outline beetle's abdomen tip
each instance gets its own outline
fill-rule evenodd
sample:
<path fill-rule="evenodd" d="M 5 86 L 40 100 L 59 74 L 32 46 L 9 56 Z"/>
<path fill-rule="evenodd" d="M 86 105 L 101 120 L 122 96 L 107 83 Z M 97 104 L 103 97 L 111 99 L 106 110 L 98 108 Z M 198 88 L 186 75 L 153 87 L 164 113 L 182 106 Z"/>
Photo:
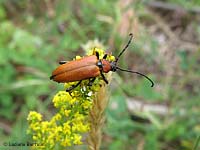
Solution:
<path fill-rule="evenodd" d="M 50 80 L 53 80 L 55 76 L 56 75 L 52 75 L 51 77 L 50 75 Z"/>

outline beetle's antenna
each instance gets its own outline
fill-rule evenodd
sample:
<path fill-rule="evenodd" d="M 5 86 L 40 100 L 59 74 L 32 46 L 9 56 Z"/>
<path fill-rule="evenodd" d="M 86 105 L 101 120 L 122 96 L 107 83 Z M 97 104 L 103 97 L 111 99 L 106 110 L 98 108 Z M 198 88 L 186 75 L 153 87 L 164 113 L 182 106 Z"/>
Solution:
<path fill-rule="evenodd" d="M 124 52 L 128 47 L 130 44 L 132 40 L 133 36 L 133 34 L 131 33 L 129 34 L 130 38 L 127 44 L 124 48 L 116 58 L 115 62 L 116 62 L 120 59 L 119 58 Z"/>
<path fill-rule="evenodd" d="M 147 76 L 139 72 L 128 70 L 117 67 L 116 68 L 116 69 L 127 72 L 134 73 L 138 74 L 144 77 L 150 81 L 151 83 L 151 87 L 155 86 L 154 85 L 154 82 Z"/>

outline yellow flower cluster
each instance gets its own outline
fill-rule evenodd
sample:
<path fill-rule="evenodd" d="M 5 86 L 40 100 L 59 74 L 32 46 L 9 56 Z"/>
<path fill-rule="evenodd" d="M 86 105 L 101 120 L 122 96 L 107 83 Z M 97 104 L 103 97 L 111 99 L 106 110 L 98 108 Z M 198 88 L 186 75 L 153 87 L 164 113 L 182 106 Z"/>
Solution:
<path fill-rule="evenodd" d="M 29 123 L 28 134 L 31 134 L 33 139 L 36 143 L 41 146 L 34 146 L 33 149 L 46 149 L 50 150 L 63 149 L 68 146 L 78 145 L 82 143 L 83 134 L 88 132 L 90 129 L 90 124 L 88 119 L 88 115 L 93 105 L 92 101 L 94 97 L 95 92 L 98 91 L 101 85 L 102 81 L 101 77 L 97 77 L 92 86 L 87 86 L 89 81 L 85 79 L 79 86 L 74 89 L 69 93 L 65 91 L 60 91 L 54 96 L 53 101 L 54 107 L 58 109 L 58 112 L 52 117 L 50 121 L 42 121 L 42 115 L 34 111 L 30 111 L 27 119 Z M 100 58 L 102 58 L 104 54 L 103 50 L 95 48 L 95 49 L 91 50 L 88 55 L 94 55 L 95 52 L 98 51 L 100 55 Z M 67 88 L 78 82 L 65 83 L 65 88 Z M 114 56 L 108 55 L 108 60 L 114 60 Z M 80 57 L 76 57 L 76 59 L 80 59 Z"/>

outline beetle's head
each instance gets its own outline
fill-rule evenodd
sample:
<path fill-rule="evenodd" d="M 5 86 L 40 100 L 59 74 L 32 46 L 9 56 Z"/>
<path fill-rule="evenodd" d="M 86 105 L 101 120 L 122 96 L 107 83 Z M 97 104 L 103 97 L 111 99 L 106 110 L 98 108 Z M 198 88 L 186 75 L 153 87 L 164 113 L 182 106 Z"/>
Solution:
<path fill-rule="evenodd" d="M 115 72 L 117 69 L 117 62 L 116 61 L 112 61 L 110 62 L 111 70 L 111 71 Z"/>

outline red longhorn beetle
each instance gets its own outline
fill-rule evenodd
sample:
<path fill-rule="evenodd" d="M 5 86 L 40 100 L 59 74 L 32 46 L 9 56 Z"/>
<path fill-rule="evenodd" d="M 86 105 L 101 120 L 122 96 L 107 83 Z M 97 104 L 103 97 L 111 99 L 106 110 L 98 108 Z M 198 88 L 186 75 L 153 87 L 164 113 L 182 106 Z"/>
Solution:
<path fill-rule="evenodd" d="M 133 36 L 131 32 L 130 37 L 130 38 L 127 44 L 124 48 L 116 58 L 115 61 L 110 61 L 106 60 L 107 56 L 107 54 L 103 55 L 103 59 L 99 59 L 99 54 L 100 53 L 96 52 L 96 55 L 87 56 L 80 59 L 67 62 L 65 61 L 61 61 L 59 62 L 60 66 L 59 66 L 52 72 L 52 76 L 49 78 L 59 83 L 65 83 L 70 82 L 79 81 L 77 84 L 72 86 L 65 91 L 69 92 L 80 84 L 82 80 L 89 79 L 89 81 L 88 85 L 90 86 L 94 83 L 95 78 L 101 75 L 106 84 L 108 84 L 108 82 L 103 73 L 107 73 L 110 71 L 116 72 L 115 71 L 119 70 L 127 72 L 134 73 L 138 74 L 148 79 L 151 83 L 151 87 L 155 86 L 153 82 L 150 78 L 143 74 L 135 71 L 127 70 L 121 68 L 117 66 L 117 63 L 120 57 L 128 47 L 132 40 Z"/>

